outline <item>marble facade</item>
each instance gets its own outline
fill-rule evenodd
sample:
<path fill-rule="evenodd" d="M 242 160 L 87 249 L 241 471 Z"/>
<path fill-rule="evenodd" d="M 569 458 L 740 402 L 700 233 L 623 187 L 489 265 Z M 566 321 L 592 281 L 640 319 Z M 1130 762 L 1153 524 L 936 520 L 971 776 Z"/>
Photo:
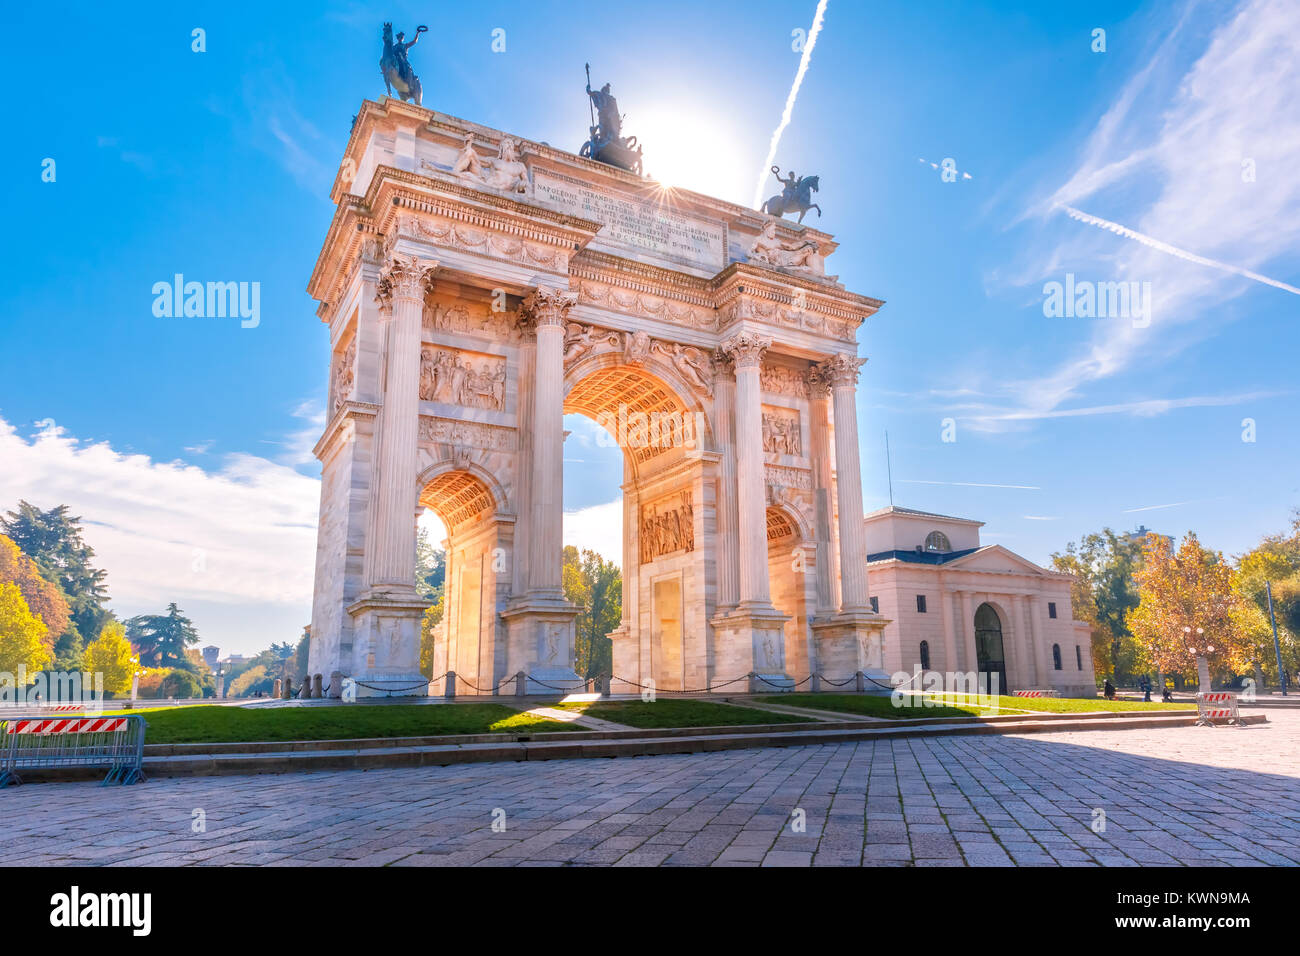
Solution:
<path fill-rule="evenodd" d="M 315 452 L 323 468 L 310 658 L 310 672 L 352 676 L 361 695 L 423 694 L 418 631 L 425 605 L 414 588 L 415 521 L 424 507 L 447 525 L 447 596 L 432 672 L 456 671 L 458 693 L 488 693 L 522 670 L 533 692 L 575 687 L 574 607 L 564 599 L 561 578 L 564 414 L 583 413 L 611 431 L 624 453 L 623 620 L 613 634 L 615 690 L 790 687 L 814 673 L 845 680 L 861 669 L 885 680 L 884 618 L 870 609 L 857 434 L 858 330 L 883 303 L 848 291 L 824 268 L 836 242 L 823 232 L 648 179 L 409 103 L 386 98 L 361 107 L 331 195 L 337 209 L 308 287 L 331 339 L 329 418 Z"/>

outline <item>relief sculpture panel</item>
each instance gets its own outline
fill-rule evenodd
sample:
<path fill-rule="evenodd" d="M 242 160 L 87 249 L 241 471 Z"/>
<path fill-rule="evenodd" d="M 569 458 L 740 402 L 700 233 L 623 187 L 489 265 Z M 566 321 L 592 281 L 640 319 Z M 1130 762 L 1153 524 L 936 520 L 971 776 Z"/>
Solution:
<path fill-rule="evenodd" d="M 642 564 L 653 562 L 656 558 L 680 552 L 690 552 L 694 550 L 693 502 L 691 491 L 684 491 L 641 507 L 640 558 Z"/>
<path fill-rule="evenodd" d="M 499 356 L 479 355 L 448 348 L 427 347 L 422 348 L 419 394 L 421 400 L 503 411 L 506 373 L 505 359 Z"/>

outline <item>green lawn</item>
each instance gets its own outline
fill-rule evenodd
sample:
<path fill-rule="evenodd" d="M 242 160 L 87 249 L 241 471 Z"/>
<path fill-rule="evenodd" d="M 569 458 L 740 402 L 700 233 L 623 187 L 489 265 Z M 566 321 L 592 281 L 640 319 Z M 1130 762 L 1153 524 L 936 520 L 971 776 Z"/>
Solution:
<path fill-rule="evenodd" d="M 143 713 L 148 724 L 146 744 L 312 740 L 497 733 L 537 733 L 579 729 L 563 722 L 526 715 L 497 703 L 475 703 L 447 705 L 369 705 L 287 708 L 196 706 L 127 711 L 123 713 Z"/>
<path fill-rule="evenodd" d="M 935 706 L 922 705 L 922 695 L 906 695 L 907 705 L 896 707 L 889 696 L 867 696 L 836 694 L 812 694 L 804 693 L 762 697 L 762 701 L 816 709 L 893 719 L 956 716 L 978 716 L 1021 712 L 1050 713 L 1087 713 L 1123 711 L 1187 710 L 1188 704 L 1149 703 L 1129 701 L 1108 701 L 1104 699 L 1026 698 L 1003 695 L 993 700 L 964 695 L 926 696 Z"/>
<path fill-rule="evenodd" d="M 1195 709 L 1195 702 L 1173 703 L 1130 701 L 1108 701 L 1101 697 L 1090 699 L 1062 698 L 1024 698 L 1004 695 L 998 698 L 999 707 L 1006 708 L 1051 713 L 1073 713 L 1135 711 L 1158 711 Z M 937 699 L 955 700 L 950 696 Z"/>
<path fill-rule="evenodd" d="M 751 708 L 734 706 L 708 701 L 661 697 L 652 702 L 638 700 L 622 701 L 564 702 L 551 706 L 638 728 L 668 728 L 722 726 L 808 722 L 811 718 Z"/>

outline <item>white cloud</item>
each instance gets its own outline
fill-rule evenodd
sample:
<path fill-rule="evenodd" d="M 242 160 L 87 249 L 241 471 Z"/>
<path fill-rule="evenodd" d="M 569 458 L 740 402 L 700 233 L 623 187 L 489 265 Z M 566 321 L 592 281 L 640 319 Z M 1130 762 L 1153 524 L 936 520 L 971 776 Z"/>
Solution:
<path fill-rule="evenodd" d="M 607 560 L 621 567 L 623 560 L 623 503 L 621 499 L 565 513 L 563 517 L 563 540 L 565 545 L 573 545 L 580 550 L 587 549 L 594 550 Z"/>
<path fill-rule="evenodd" d="M 1090 341 L 1046 375 L 1010 384 L 1006 391 L 1024 418 L 1044 417 L 1091 384 L 1142 364 L 1171 359 L 1233 318 L 1221 305 L 1255 287 L 1249 280 L 1216 267 L 1224 262 L 1253 278 L 1300 247 L 1300 156 L 1300 125 L 1294 121 L 1295 104 L 1300 98 L 1300 5 L 1291 0 L 1244 0 L 1212 30 L 1201 29 L 1204 16 L 1220 14 L 1221 5 L 1192 5 L 1166 30 L 1160 46 L 1132 78 L 1079 150 L 1084 159 L 1035 210 L 1052 239 L 1035 243 L 1047 251 L 1021 278 L 1039 283 L 1068 271 L 1104 280 L 1151 282 L 1155 305 L 1150 328 L 1136 328 L 1127 321 L 1095 322 Z M 1087 205 L 1099 221 L 1132 223 L 1130 234 L 1110 235 L 1066 219 L 1063 207 Z M 1252 162 L 1256 180 L 1243 181 L 1243 161 Z M 1169 249 L 1194 250 L 1193 261 L 1170 254 Z M 1151 244 L 1132 240 L 1137 235 L 1160 238 Z"/>
<path fill-rule="evenodd" d="M 222 613 L 221 631 L 215 634 L 200 615 L 192 615 L 203 639 L 254 651 L 274 640 L 294 640 L 298 634 L 265 626 L 263 612 L 283 622 L 287 611 L 303 624 L 309 619 L 320 481 L 297 473 L 291 466 L 244 454 L 226 455 L 216 471 L 181 462 L 158 462 L 145 455 L 119 452 L 107 442 L 81 442 L 53 424 L 26 438 L 0 418 L 0 506 L 12 510 L 20 498 L 46 510 L 63 503 L 83 519 L 85 540 L 96 551 L 96 564 L 106 570 L 112 607 L 121 615 L 161 610 L 172 600 L 183 608 L 220 606 L 236 613 Z"/>

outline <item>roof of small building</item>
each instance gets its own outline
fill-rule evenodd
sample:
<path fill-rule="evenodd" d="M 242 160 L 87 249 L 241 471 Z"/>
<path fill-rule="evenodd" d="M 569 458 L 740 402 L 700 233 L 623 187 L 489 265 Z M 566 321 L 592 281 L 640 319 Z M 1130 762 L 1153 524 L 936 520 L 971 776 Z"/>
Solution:
<path fill-rule="evenodd" d="M 864 518 L 868 520 L 889 515 L 933 518 L 978 526 L 983 526 L 984 522 L 972 519 L 929 512 L 891 505 L 866 514 Z"/>

